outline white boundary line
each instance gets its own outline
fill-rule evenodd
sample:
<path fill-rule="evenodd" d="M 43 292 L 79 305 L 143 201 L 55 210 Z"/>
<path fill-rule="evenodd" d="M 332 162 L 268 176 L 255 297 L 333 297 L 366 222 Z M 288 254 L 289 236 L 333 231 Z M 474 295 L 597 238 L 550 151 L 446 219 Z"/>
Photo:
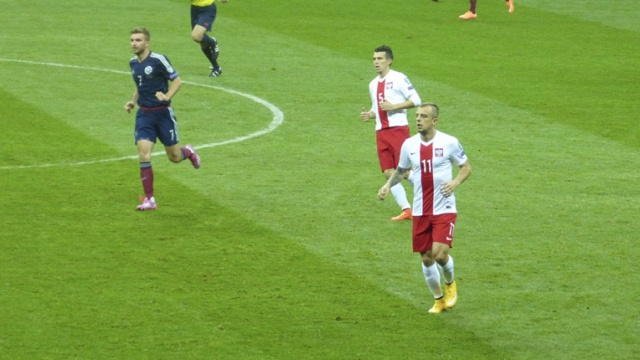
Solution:
<path fill-rule="evenodd" d="M 265 128 L 250 134 L 219 142 L 193 146 L 197 149 L 215 147 L 244 141 L 259 136 L 266 134 L 274 130 L 284 122 L 284 114 L 278 107 L 265 100 L 250 94 L 218 86 L 203 84 L 187 81 L 183 81 L 183 83 L 191 85 L 209 88 L 244 97 L 268 108 L 273 113 L 273 118 L 270 124 Z M 65 166 L 77 166 L 133 159 L 138 159 L 137 155 L 116 158 L 93 160 L 70 163 L 57 163 L 33 165 L 1 166 L 0 170 L 26 169 Z M 94 67 L 90 67 L 52 63 L 39 62 L 26 60 L 6 59 L 0 58 L 0 62 L 10 62 L 34 65 L 50 66 L 83 70 L 109 72 L 119 74 L 129 75 L 129 72 Z M 154 156 L 165 154 L 164 150 L 151 154 Z"/>

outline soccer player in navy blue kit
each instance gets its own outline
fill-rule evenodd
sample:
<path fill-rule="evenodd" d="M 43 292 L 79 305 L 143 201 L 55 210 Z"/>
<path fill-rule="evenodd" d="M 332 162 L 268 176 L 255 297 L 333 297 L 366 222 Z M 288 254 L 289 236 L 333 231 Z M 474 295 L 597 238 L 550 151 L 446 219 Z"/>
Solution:
<path fill-rule="evenodd" d="M 142 26 L 130 31 L 130 42 L 132 50 L 135 55 L 129 62 L 136 89 L 131 100 L 123 106 L 128 113 L 138 104 L 139 108 L 136 114 L 135 134 L 134 138 L 137 146 L 140 165 L 140 176 L 145 196 L 142 200 L 142 204 L 137 206 L 137 210 L 143 211 L 156 209 L 153 187 L 154 176 L 151 164 L 151 155 L 153 147 L 158 138 L 164 145 L 166 153 L 170 161 L 178 163 L 188 158 L 197 170 L 200 166 L 200 159 L 193 147 L 189 144 L 180 148 L 179 143 L 177 122 L 171 102 L 171 98 L 177 93 L 181 85 L 181 80 L 166 56 L 150 51 L 150 31 Z"/>

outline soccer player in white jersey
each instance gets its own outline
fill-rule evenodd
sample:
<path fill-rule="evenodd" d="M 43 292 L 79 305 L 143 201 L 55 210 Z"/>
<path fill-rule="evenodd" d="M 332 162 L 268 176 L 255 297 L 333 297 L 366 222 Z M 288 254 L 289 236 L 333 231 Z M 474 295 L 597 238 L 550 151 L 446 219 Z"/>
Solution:
<path fill-rule="evenodd" d="M 418 133 L 405 141 L 402 147 L 398 166 L 384 186 L 378 191 L 378 199 L 384 200 L 393 186 L 399 183 L 409 170 L 413 170 L 410 180 L 414 186 L 413 229 L 412 237 L 413 251 L 421 253 L 423 273 L 428 286 L 435 298 L 435 304 L 428 312 L 438 313 L 455 306 L 457 299 L 457 288 L 454 276 L 454 260 L 448 253 L 452 245 L 457 212 L 454 190 L 471 175 L 471 165 L 458 139 L 435 129 L 439 111 L 437 105 L 428 102 L 419 106 L 416 112 L 416 122 Z M 442 267 L 445 285 L 445 295 L 442 290 L 440 273 L 437 265 Z M 453 179 L 453 164 L 460 168 Z"/>
<path fill-rule="evenodd" d="M 381 170 L 388 180 L 398 163 L 402 144 L 410 135 L 407 117 L 407 109 L 418 106 L 421 102 L 420 97 L 408 78 L 403 74 L 390 68 L 393 61 L 393 53 L 390 47 L 384 45 L 375 49 L 373 57 L 373 63 L 378 76 L 370 82 L 369 87 L 372 103 L 372 108 L 368 111 L 363 108 L 360 115 L 361 120 L 368 121 L 375 117 L 376 123 L 376 139 L 378 156 Z M 410 220 L 412 216 L 411 207 L 404 188 L 400 182 L 392 187 L 391 191 L 396 201 L 402 210 L 401 214 L 390 219 L 395 221 L 402 220 Z"/>

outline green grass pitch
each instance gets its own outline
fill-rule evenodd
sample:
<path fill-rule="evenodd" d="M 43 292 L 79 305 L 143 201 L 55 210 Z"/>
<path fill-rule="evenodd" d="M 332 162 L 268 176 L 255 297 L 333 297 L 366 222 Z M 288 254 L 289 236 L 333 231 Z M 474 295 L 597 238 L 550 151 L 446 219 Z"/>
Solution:
<path fill-rule="evenodd" d="M 208 64 L 190 37 L 188 1 L 4 1 L 0 13 L 0 148 L 0 359 L 632 359 L 640 350 L 640 277 L 638 270 L 640 227 L 640 154 L 639 99 L 640 8 L 636 0 L 597 1 L 515 0 L 515 13 L 509 15 L 502 0 L 479 0 L 477 20 L 464 22 L 457 19 L 469 6 L 462 0 L 346 1 L 233 0 L 220 5 L 213 33 L 220 42 L 223 77 L 208 79 Z M 454 250 L 460 299 L 456 308 L 436 316 L 426 313 L 433 301 L 410 245 L 411 224 L 387 221 L 399 212 L 393 201 L 377 202 L 375 194 L 384 181 L 376 162 L 373 124 L 359 121 L 359 109 L 370 105 L 366 85 L 375 75 L 370 57 L 381 43 L 394 47 L 394 68 L 407 74 L 423 99 L 441 105 L 439 129 L 459 137 L 473 164 L 473 176 L 458 190 L 459 214 Z M 199 148 L 203 168 L 171 164 L 162 153 L 153 157 L 158 211 L 135 212 L 141 192 L 133 133 L 133 116 L 122 109 L 135 88 L 128 72 L 130 28 L 142 25 L 152 29 L 152 49 L 168 56 L 186 83 L 174 99 L 182 140 Z"/>

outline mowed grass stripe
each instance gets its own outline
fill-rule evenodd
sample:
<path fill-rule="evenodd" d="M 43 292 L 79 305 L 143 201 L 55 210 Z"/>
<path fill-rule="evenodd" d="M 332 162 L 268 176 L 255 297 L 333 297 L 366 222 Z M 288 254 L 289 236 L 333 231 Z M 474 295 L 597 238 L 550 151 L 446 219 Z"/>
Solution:
<path fill-rule="evenodd" d="M 633 31 L 637 32 L 640 31 L 640 25 L 637 20 L 637 15 L 640 10 L 640 6 L 637 1 L 632 0 L 610 1 L 602 1 L 560 2 L 552 0 L 520 0 L 519 3 L 527 7 L 549 12 L 554 12 L 568 16 L 575 17 L 588 21 L 594 21 L 611 27 Z"/>
<path fill-rule="evenodd" d="M 80 143 L 76 146 L 69 146 L 68 140 L 82 135 L 80 131 L 67 125 L 65 121 L 57 118 L 50 113 L 48 107 L 36 104 L 32 97 L 19 97 L 4 90 L 0 90 L 0 98 L 5 105 L 3 109 L 3 129 L 4 137 L 3 144 L 7 150 L 7 154 L 0 162 L 0 166 L 4 167 L 37 165 L 42 164 L 58 162 L 80 161 L 89 157 L 96 157 L 111 156 L 114 154 L 95 146 L 101 139 L 90 142 Z M 30 147 L 24 151 L 10 150 L 19 149 L 27 143 Z"/>

